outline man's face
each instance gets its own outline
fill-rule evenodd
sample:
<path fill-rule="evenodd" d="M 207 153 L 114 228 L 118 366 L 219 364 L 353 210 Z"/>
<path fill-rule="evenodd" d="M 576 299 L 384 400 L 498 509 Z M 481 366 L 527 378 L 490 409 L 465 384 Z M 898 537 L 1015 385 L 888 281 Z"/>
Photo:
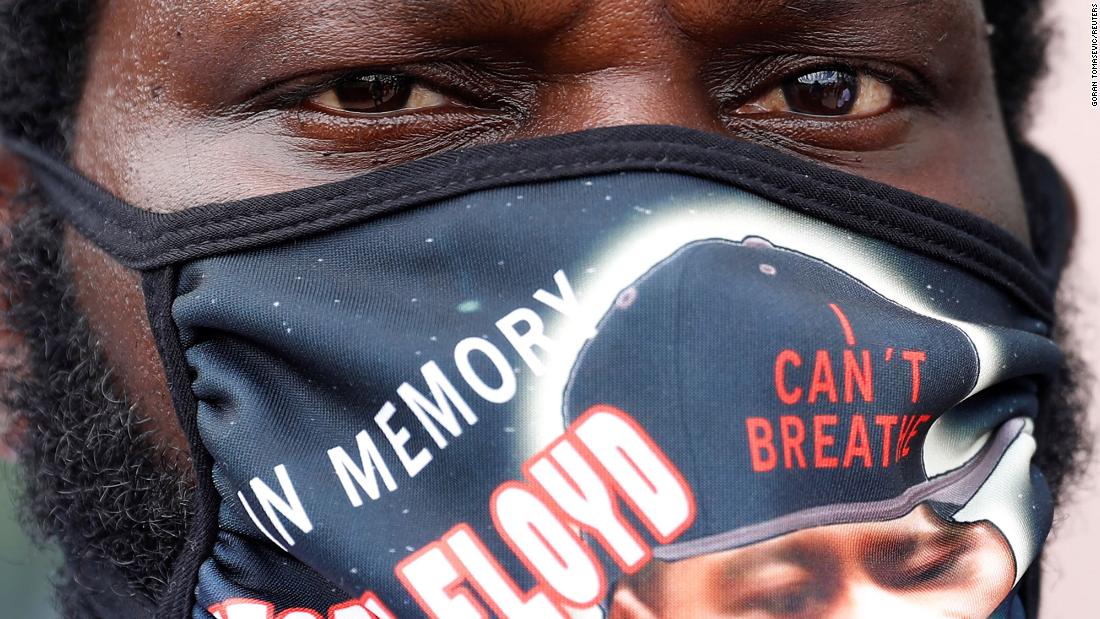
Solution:
<path fill-rule="evenodd" d="M 666 123 L 739 136 L 970 210 L 1026 239 L 1025 212 L 995 94 L 980 0 L 914 1 L 752 0 L 429 0 L 191 0 L 187 2 L 134 1 L 105 3 L 92 36 L 87 81 L 75 128 L 72 159 L 81 171 L 138 207 L 159 211 L 302 188 L 456 147 L 619 124 Z M 144 311 L 137 278 L 72 234 L 68 242 L 80 303 L 126 391 L 159 423 L 166 438 L 182 448 Z"/>
<path fill-rule="evenodd" d="M 738 136 L 973 211 L 1027 240 L 1026 215 L 998 105 L 980 1 L 831 0 L 477 0 L 105 0 L 90 38 L 87 76 L 73 131 L 72 162 L 80 171 L 137 207 L 161 212 L 302 188 L 458 147 L 621 124 L 664 123 Z M 78 305 L 105 357 L 106 372 L 88 393 L 71 396 L 78 412 L 104 404 L 98 399 L 108 379 L 125 394 L 122 411 L 132 400 L 140 417 L 152 418 L 154 442 L 162 452 L 187 454 L 147 319 L 139 274 L 124 269 L 71 230 L 64 241 Z M 145 485 L 160 490 L 165 482 L 150 472 Z M 158 524 L 147 537 L 172 536 Z M 175 508 L 176 494 L 168 489 L 163 503 Z M 127 520 L 117 520 L 118 530 L 135 531 Z M 135 487 L 135 503 L 150 493 Z"/>
<path fill-rule="evenodd" d="M 745 548 L 692 558 L 658 567 L 656 577 L 646 580 L 642 591 L 632 591 L 629 584 L 617 591 L 610 619 L 795 619 L 926 618 L 986 619 L 1013 586 L 1012 554 L 1002 535 L 988 523 L 962 525 L 946 523 L 922 506 L 903 518 L 889 522 L 844 524 L 805 530 Z"/>

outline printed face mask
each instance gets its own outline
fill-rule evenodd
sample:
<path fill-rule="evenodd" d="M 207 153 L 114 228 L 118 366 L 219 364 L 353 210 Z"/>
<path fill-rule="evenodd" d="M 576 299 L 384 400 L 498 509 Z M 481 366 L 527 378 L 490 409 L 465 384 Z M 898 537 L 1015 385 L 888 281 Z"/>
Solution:
<path fill-rule="evenodd" d="M 79 229 L 126 265 L 144 271 L 150 314 L 184 428 L 190 433 L 200 498 L 193 539 L 155 616 L 231 619 L 503 618 L 520 619 L 715 617 L 1023 617 L 1019 586 L 1052 522 L 1049 491 L 1032 464 L 1034 417 L 1061 356 L 1049 337 L 1051 282 L 1031 253 L 988 223 L 950 207 L 737 141 L 668 127 L 623 127 L 450 153 L 326 186 L 163 216 L 136 210 L 47 160 L 35 163 L 44 193 Z"/>

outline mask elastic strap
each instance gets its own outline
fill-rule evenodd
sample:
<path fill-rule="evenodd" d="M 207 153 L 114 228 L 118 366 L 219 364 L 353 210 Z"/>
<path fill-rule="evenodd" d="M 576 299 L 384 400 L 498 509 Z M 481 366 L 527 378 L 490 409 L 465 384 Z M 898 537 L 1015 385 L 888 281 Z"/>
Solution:
<path fill-rule="evenodd" d="M 1021 144 L 1014 147 L 1014 154 L 1021 184 L 1028 210 L 1028 218 L 1034 254 L 1049 280 L 1057 284 L 1069 258 L 1076 218 L 1072 195 L 1057 169 L 1048 157 L 1029 145 Z"/>
<path fill-rule="evenodd" d="M 166 267 L 143 273 L 143 288 L 150 324 L 166 373 L 166 377 L 179 423 L 188 441 L 195 480 L 194 512 L 185 543 L 174 563 L 169 580 L 158 601 L 156 617 L 164 619 L 190 617 L 195 598 L 195 591 L 202 562 L 210 555 L 218 530 L 219 496 L 213 484 L 213 461 L 200 438 L 197 421 L 197 404 L 191 388 L 191 373 L 180 344 L 179 336 L 171 314 L 171 306 L 178 271 L 173 267 Z"/>

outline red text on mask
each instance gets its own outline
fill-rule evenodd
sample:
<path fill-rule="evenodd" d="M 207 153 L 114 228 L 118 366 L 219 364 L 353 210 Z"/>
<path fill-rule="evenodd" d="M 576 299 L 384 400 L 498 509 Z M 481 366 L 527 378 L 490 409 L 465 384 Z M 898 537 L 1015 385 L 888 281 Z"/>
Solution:
<path fill-rule="evenodd" d="M 597 606 L 607 594 L 608 579 L 588 540 L 599 543 L 625 573 L 635 573 L 652 557 L 652 549 L 621 511 L 626 507 L 659 543 L 669 543 L 687 529 L 695 518 L 694 495 L 678 470 L 639 425 L 624 411 L 598 404 L 576 420 L 562 437 L 525 462 L 523 481 L 506 482 L 495 490 L 489 503 L 496 530 L 538 582 L 531 590 L 522 591 L 467 524 L 460 524 L 398 564 L 394 572 L 420 606 L 431 618 L 478 619 L 489 616 L 486 606 L 503 619 L 567 619 L 565 608 L 580 609 Z"/>

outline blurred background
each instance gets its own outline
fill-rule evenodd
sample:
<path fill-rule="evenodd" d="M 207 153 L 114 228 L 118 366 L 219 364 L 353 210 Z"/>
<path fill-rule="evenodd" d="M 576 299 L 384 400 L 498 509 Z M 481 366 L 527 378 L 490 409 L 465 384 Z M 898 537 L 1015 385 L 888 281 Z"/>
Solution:
<path fill-rule="evenodd" d="M 52 619 L 56 616 L 51 607 L 50 575 L 52 571 L 54 558 L 50 552 L 36 547 L 23 535 L 18 523 L 15 497 L 12 491 L 17 473 L 13 466 L 0 462 L 0 617 L 35 619 Z"/>
<path fill-rule="evenodd" d="M 1050 0 L 1049 20 L 1058 31 L 1051 50 L 1051 72 L 1039 93 L 1031 135 L 1033 142 L 1053 158 L 1076 191 L 1080 216 L 1075 256 L 1063 292 L 1080 311 L 1069 320 L 1074 327 L 1076 348 L 1093 368 L 1100 368 L 1100 285 L 1096 284 L 1100 270 L 1100 184 L 1095 180 L 1100 170 L 1100 108 L 1091 107 L 1089 100 L 1090 45 L 1089 12 L 1091 3 L 1084 0 Z M 1066 509 L 1060 514 L 1046 556 L 1042 619 L 1075 619 L 1100 616 L 1100 587 L 1096 559 L 1100 552 L 1100 449 L 1096 450 L 1087 477 L 1078 484 Z M 55 619 L 50 606 L 50 574 L 56 558 L 49 549 L 35 548 L 19 530 L 13 492 L 16 470 L 0 462 L 0 617 L 35 619 Z M 1100 436 L 1100 393 L 1094 387 L 1090 420 L 1093 436 Z"/>

